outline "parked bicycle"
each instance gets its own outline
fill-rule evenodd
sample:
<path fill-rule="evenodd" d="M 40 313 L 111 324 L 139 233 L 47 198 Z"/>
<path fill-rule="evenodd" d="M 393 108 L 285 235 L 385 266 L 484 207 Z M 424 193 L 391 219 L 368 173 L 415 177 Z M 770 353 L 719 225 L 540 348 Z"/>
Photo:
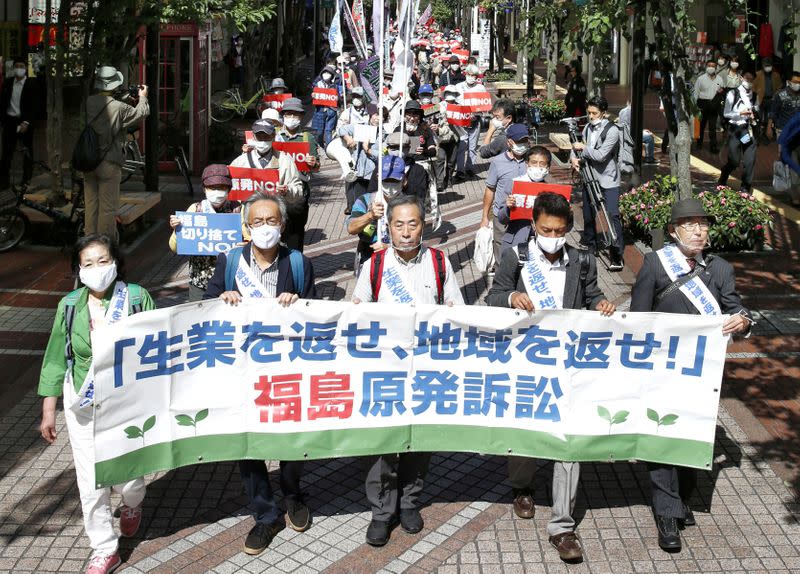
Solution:
<path fill-rule="evenodd" d="M 13 184 L 0 201 L 0 252 L 5 252 L 14 248 L 20 243 L 27 233 L 30 225 L 29 219 L 22 209 L 22 205 L 44 214 L 53 220 L 54 226 L 52 236 L 59 238 L 63 245 L 70 245 L 83 234 L 85 209 L 84 202 L 84 189 L 82 175 L 72 170 L 71 175 L 72 188 L 70 198 L 70 203 L 61 208 L 31 200 L 25 197 L 27 187 L 23 185 L 18 186 Z M 48 165 L 40 161 L 35 161 L 34 165 L 41 167 L 44 171 L 51 173 Z M 28 153 L 27 149 L 23 149 L 23 153 Z"/>
<path fill-rule="evenodd" d="M 581 165 L 579 173 L 581 186 L 587 191 L 587 195 L 599 229 L 598 251 L 609 249 L 613 246 L 616 240 L 616 235 L 609 218 L 605 203 L 605 199 L 599 181 L 597 174 L 593 167 L 584 161 Z M 560 121 L 567 125 L 574 154 L 580 159 L 582 153 L 573 146 L 580 141 L 578 122 L 579 118 L 565 118 Z"/>
<path fill-rule="evenodd" d="M 236 115 L 244 117 L 251 106 L 256 105 L 256 110 L 259 116 L 264 106 L 262 100 L 263 96 L 267 93 L 269 84 L 263 75 L 258 78 L 259 88 L 253 96 L 246 101 L 244 101 L 237 86 L 230 89 L 216 91 L 211 97 L 211 107 L 210 111 L 212 120 L 219 123 L 223 123 L 229 121 Z"/>

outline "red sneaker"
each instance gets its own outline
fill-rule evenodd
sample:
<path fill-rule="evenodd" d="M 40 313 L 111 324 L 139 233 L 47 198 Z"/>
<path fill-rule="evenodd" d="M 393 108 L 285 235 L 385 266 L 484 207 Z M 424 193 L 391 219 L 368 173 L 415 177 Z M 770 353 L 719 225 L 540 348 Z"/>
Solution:
<path fill-rule="evenodd" d="M 121 515 L 120 522 L 120 529 L 122 537 L 130 537 L 134 536 L 140 527 L 142 516 L 142 509 L 141 505 L 134 507 L 123 505 L 120 511 Z"/>
<path fill-rule="evenodd" d="M 121 564 L 121 559 L 117 551 L 110 555 L 94 555 L 91 559 L 85 571 L 85 574 L 109 574 L 118 568 Z"/>

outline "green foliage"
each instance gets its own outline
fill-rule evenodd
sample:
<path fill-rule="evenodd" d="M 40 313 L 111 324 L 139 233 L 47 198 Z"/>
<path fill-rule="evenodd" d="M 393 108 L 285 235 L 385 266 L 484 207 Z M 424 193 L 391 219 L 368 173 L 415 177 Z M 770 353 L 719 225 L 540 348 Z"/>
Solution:
<path fill-rule="evenodd" d="M 159 0 L 148 0 L 154 2 L 161 10 L 160 16 L 163 21 L 172 22 L 191 22 L 204 20 L 213 14 L 224 14 L 233 28 L 241 32 L 245 31 L 249 26 L 259 24 L 275 16 L 277 5 L 276 0 L 173 0 L 166 2 Z"/>
<path fill-rule="evenodd" d="M 752 194 L 736 191 L 726 186 L 717 186 L 711 190 L 697 192 L 693 195 L 702 202 L 707 212 L 715 219 L 709 230 L 709 240 L 713 251 L 728 251 L 751 250 L 763 244 L 766 230 L 774 225 L 768 206 L 756 200 Z M 620 197 L 620 210 L 624 226 L 634 237 L 649 243 L 651 229 L 665 229 L 669 220 L 671 208 L 677 196 L 678 181 L 674 176 L 658 176 L 653 180 L 645 183 Z"/>
<path fill-rule="evenodd" d="M 539 108 L 542 120 L 552 122 L 556 122 L 565 117 L 566 111 L 565 101 L 562 99 L 549 99 L 539 96 L 524 100 L 531 107 Z"/>

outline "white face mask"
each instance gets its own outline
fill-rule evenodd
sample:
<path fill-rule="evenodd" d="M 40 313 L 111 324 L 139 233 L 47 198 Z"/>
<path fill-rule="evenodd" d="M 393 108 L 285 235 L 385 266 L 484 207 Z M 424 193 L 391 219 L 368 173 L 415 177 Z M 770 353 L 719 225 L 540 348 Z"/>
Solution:
<path fill-rule="evenodd" d="M 326 72 L 321 75 L 321 76 L 324 81 L 328 82 L 332 79 L 332 75 L 330 73 Z"/>
<path fill-rule="evenodd" d="M 751 82 L 745 81 L 747 80 L 742 80 L 741 85 L 745 90 L 749 90 L 751 86 Z"/>
<path fill-rule="evenodd" d="M 383 189 L 384 193 L 387 197 L 391 197 L 401 192 L 402 188 L 402 182 L 398 181 L 383 181 Z"/>
<path fill-rule="evenodd" d="M 492 118 L 491 120 L 491 124 L 493 125 L 495 129 L 499 129 L 504 127 L 504 123 L 503 120 L 496 118 Z"/>
<path fill-rule="evenodd" d="M 725 59 L 720 58 L 717 62 L 719 66 L 724 66 L 724 65 L 726 61 Z"/>
<path fill-rule="evenodd" d="M 300 126 L 301 120 L 296 117 L 285 117 L 283 123 L 286 128 L 290 130 L 293 130 Z"/>
<path fill-rule="evenodd" d="M 731 62 L 730 67 L 730 69 L 734 70 L 738 69 L 739 65 L 739 63 L 737 62 Z"/>
<path fill-rule="evenodd" d="M 355 108 L 359 108 L 363 107 L 363 100 L 359 98 L 354 98 L 352 101 L 352 103 Z"/>
<path fill-rule="evenodd" d="M 399 149 L 388 149 L 388 155 L 398 157 L 403 157 L 402 151 Z"/>
<path fill-rule="evenodd" d="M 254 143 L 254 147 L 258 153 L 263 154 L 267 153 L 272 147 L 273 141 L 262 141 L 256 140 Z"/>
<path fill-rule="evenodd" d="M 529 167 L 527 170 L 527 174 L 530 179 L 534 181 L 543 181 L 549 173 L 549 168 L 540 167 L 536 166 L 537 167 Z"/>
<path fill-rule="evenodd" d="M 714 67 L 707 67 L 706 70 L 707 74 L 711 76 L 714 76 L 716 73 L 716 68 Z"/>
<path fill-rule="evenodd" d="M 264 224 L 258 227 L 250 227 L 251 239 L 254 245 L 260 249 L 269 249 L 278 244 L 281 236 L 281 228 Z"/>
<path fill-rule="evenodd" d="M 450 102 L 452 102 L 451 103 L 456 101 L 456 97 L 455 95 L 447 94 L 445 96 L 445 101 Z"/>
<path fill-rule="evenodd" d="M 771 66 L 765 66 L 763 69 L 764 72 L 767 73 L 771 73 L 773 69 L 773 67 Z"/>
<path fill-rule="evenodd" d="M 20 79 L 25 77 L 26 75 L 26 69 L 24 68 L 15 68 L 14 71 L 15 76 Z"/>
<path fill-rule="evenodd" d="M 788 85 L 791 90 L 796 92 L 799 91 L 800 91 L 800 83 L 793 82 L 789 82 Z"/>
<path fill-rule="evenodd" d="M 418 128 L 420 124 L 420 119 L 416 118 L 412 120 L 406 120 L 406 125 L 409 130 L 414 131 Z"/>
<path fill-rule="evenodd" d="M 392 244 L 395 250 L 399 252 L 410 252 L 420 248 L 421 246 L 421 239 L 418 244 L 406 247 L 400 247 L 396 245 L 392 242 Z"/>
<path fill-rule="evenodd" d="M 564 247 L 566 241 L 566 237 L 543 237 L 537 235 L 536 240 L 538 246 L 547 253 L 551 254 L 555 254 Z"/>
<path fill-rule="evenodd" d="M 530 148 L 528 144 L 520 144 L 514 143 L 511 147 L 512 153 L 517 156 L 522 156 L 526 154 Z"/>
<path fill-rule="evenodd" d="M 601 123 L 602 119 L 603 118 L 600 118 L 592 120 L 591 119 L 590 124 L 593 126 L 597 126 Z"/>
<path fill-rule="evenodd" d="M 79 273 L 79 277 L 82 283 L 91 290 L 95 292 L 105 292 L 113 282 L 117 276 L 117 266 L 115 261 L 107 265 L 84 268 L 80 268 Z"/>
<path fill-rule="evenodd" d="M 431 103 L 432 102 L 432 98 L 428 97 L 425 97 L 421 98 L 421 104 L 426 105 Z"/>
<path fill-rule="evenodd" d="M 471 86 L 475 84 L 477 81 L 477 77 L 473 76 L 466 76 L 466 83 Z"/>
<path fill-rule="evenodd" d="M 205 188 L 205 193 L 206 199 L 214 206 L 221 206 L 227 199 L 228 195 L 228 191 L 222 190 L 211 189 Z"/>

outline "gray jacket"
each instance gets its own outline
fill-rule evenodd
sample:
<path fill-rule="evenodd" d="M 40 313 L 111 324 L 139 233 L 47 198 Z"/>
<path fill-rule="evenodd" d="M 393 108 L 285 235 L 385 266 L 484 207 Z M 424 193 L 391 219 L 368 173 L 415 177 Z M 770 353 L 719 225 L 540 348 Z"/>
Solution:
<path fill-rule="evenodd" d="M 98 136 L 98 143 L 101 150 L 108 150 L 103 160 L 122 166 L 124 162 L 122 150 L 126 135 L 126 128 L 131 127 L 149 115 L 149 106 L 147 98 L 140 98 L 135 108 L 108 95 L 94 94 L 89 97 L 86 103 L 87 121 L 91 122 Z"/>
<path fill-rule="evenodd" d="M 614 125 L 608 130 L 604 140 L 600 137 L 609 120 L 604 118 L 596 127 L 589 124 L 583 130 L 583 140 L 586 145 L 581 156 L 594 170 L 597 174 L 600 186 L 604 189 L 610 189 L 620 187 L 620 172 L 617 162 L 620 142 L 620 129 Z M 598 132 L 596 139 L 589 145 L 589 135 L 593 130 Z M 571 157 L 576 157 L 573 152 Z"/>
<path fill-rule="evenodd" d="M 579 249 L 565 245 L 569 259 L 566 266 L 566 274 L 563 298 L 563 309 L 595 309 L 598 303 L 606 298 L 598 286 L 596 260 L 593 255 L 585 251 L 581 258 Z M 491 288 L 486 297 L 487 306 L 509 307 L 509 297 L 512 292 L 526 293 L 526 288 L 521 275 L 516 250 L 510 249 L 502 257 Z M 581 282 L 581 261 L 584 257 L 588 263 L 585 272 L 585 280 Z"/>

